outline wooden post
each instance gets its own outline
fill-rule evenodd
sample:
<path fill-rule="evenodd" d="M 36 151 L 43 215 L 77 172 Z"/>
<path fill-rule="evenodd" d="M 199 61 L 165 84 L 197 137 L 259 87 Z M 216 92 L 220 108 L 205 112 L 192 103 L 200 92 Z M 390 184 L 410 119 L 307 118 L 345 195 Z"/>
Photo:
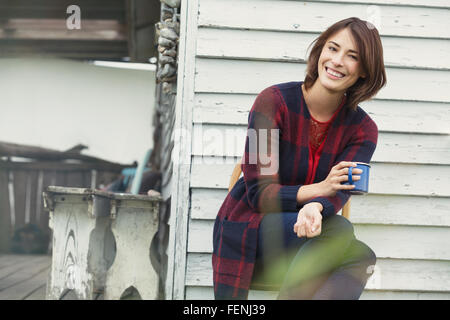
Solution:
<path fill-rule="evenodd" d="M 159 196 L 149 196 L 126 194 L 117 194 L 82 188 L 49 187 L 44 194 L 45 208 L 50 211 L 50 226 L 53 230 L 53 252 L 51 272 L 48 283 L 47 292 L 47 299 L 60 299 L 62 295 L 70 289 L 78 299 L 87 300 L 95 299 L 98 294 L 104 293 L 104 299 L 119 299 L 128 287 L 135 287 L 143 299 L 156 299 L 158 291 L 158 276 L 150 261 L 150 245 L 158 229 Z"/>
<path fill-rule="evenodd" d="M 50 213 L 50 227 L 53 231 L 52 264 L 47 290 L 47 299 L 59 299 L 68 290 L 72 290 L 74 295 L 81 300 L 94 300 L 95 294 L 103 291 L 108 263 L 106 257 L 113 256 L 113 252 L 106 252 L 114 247 L 105 243 L 105 234 L 109 227 L 110 201 L 109 197 L 91 193 L 89 189 L 77 188 L 49 187 L 48 191 L 44 193 L 44 201 L 45 207 Z"/>
<path fill-rule="evenodd" d="M 10 238 L 12 233 L 11 226 L 10 216 L 11 214 L 10 210 L 9 197 L 9 193 L 8 186 L 9 180 L 8 176 L 9 174 L 8 170 L 0 169 L 0 252 L 8 252 L 10 245 Z"/>
<path fill-rule="evenodd" d="M 158 275 L 150 259 L 150 247 L 158 228 L 158 217 L 159 207 L 157 202 L 141 201 L 132 195 L 115 195 L 116 201 L 113 205 L 112 210 L 116 214 L 113 215 L 112 230 L 116 243 L 116 256 L 113 264 L 107 273 L 105 292 L 105 299 L 119 299 L 128 287 L 134 287 L 139 293 L 142 299 L 147 300 L 153 300 L 157 299 L 159 282 Z"/>

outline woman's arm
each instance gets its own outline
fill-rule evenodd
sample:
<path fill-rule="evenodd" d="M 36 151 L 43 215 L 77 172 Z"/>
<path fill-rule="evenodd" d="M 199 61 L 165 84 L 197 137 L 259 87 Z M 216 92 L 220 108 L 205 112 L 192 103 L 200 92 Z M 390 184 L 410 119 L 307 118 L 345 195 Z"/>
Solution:
<path fill-rule="evenodd" d="M 252 208 L 257 211 L 263 213 L 294 211 L 298 211 L 297 193 L 301 185 L 281 185 L 279 175 L 279 142 L 287 115 L 288 111 L 281 95 L 276 87 L 272 86 L 265 89 L 257 96 L 249 114 L 249 121 L 245 148 L 244 161 L 242 165 L 244 180 L 247 191 L 247 201 Z"/>
<path fill-rule="evenodd" d="M 370 163 L 370 161 L 376 148 L 378 136 L 378 129 L 374 121 L 366 114 L 364 119 L 360 124 L 359 128 L 352 134 L 352 138 L 342 152 L 340 153 L 335 162 L 338 164 L 342 162 L 361 162 Z M 313 202 L 319 203 L 323 205 L 322 216 L 325 217 L 332 216 L 338 212 L 348 200 L 350 196 L 349 190 L 342 189 L 335 192 L 334 195 L 321 195 L 306 201 L 304 205 Z M 325 183 L 324 179 L 321 183 Z M 329 178 L 329 175 L 326 180 Z"/>
<path fill-rule="evenodd" d="M 300 205 L 308 201 L 317 197 L 324 196 L 335 196 L 338 191 L 345 190 L 351 190 L 356 186 L 352 185 L 345 185 L 340 183 L 348 181 L 348 177 L 349 167 L 356 167 L 356 164 L 352 162 L 342 161 L 334 166 L 331 170 L 326 179 L 318 183 L 307 185 L 301 186 L 297 194 L 297 200 Z M 353 178 L 355 181 L 360 180 L 361 169 L 353 169 Z"/>
<path fill-rule="evenodd" d="M 309 200 L 322 195 L 322 191 L 321 184 L 319 183 L 312 183 L 314 184 L 305 185 L 301 186 L 298 191 L 297 196 L 297 203 L 302 204 Z"/>

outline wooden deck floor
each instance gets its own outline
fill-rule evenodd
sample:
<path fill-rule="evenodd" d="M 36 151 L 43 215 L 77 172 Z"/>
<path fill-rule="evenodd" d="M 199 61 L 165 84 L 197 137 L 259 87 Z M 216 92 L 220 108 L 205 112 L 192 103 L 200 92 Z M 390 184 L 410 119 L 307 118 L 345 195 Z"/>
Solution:
<path fill-rule="evenodd" d="M 29 255 L 7 254 L 0 254 L 0 300 L 44 300 L 45 296 L 47 277 L 50 270 L 51 262 L 51 255 Z"/>

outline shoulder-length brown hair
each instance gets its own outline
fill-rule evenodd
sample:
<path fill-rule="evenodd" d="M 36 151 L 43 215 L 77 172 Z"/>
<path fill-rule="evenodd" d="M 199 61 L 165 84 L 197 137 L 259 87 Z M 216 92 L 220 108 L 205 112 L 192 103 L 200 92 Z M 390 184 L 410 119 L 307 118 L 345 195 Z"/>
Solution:
<path fill-rule="evenodd" d="M 337 22 L 331 26 L 316 39 L 307 61 L 307 65 L 306 76 L 304 82 L 306 89 L 309 89 L 314 83 L 318 77 L 318 61 L 324 45 L 328 38 L 344 28 L 348 28 L 354 38 L 359 54 L 359 58 L 362 69 L 366 74 L 365 78 L 360 77 L 346 92 L 346 100 L 348 108 L 355 110 L 360 102 L 368 100 L 374 96 L 386 83 L 386 76 L 383 57 L 383 49 L 380 37 L 376 28 L 370 23 L 356 17 L 352 17 Z"/>

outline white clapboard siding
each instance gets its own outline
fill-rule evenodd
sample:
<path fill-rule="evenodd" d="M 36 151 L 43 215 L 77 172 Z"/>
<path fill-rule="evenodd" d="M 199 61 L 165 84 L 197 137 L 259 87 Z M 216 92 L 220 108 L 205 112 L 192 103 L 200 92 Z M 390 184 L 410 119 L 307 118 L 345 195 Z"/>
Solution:
<path fill-rule="evenodd" d="M 304 32 L 321 32 L 335 22 L 349 17 L 349 14 L 367 20 L 375 16 L 379 22 L 374 21 L 381 35 L 405 36 L 412 37 L 450 38 L 450 29 L 441 27 L 448 22 L 448 11 L 440 8 L 401 6 L 379 5 L 374 9 L 370 8 L 367 4 L 356 4 L 343 1 L 338 3 L 292 1 L 230 0 L 201 0 L 199 8 L 199 26 L 246 29 Z"/>
<path fill-rule="evenodd" d="M 369 5 L 379 5 L 383 4 L 387 5 L 408 6 L 429 7 L 446 8 L 450 8 L 450 4 L 448 0 L 325 0 L 328 2 L 344 3 L 342 2 L 351 3 L 361 3 Z M 310 0 L 307 2 L 324 2 L 324 0 Z M 291 1 L 297 1 L 293 0 Z"/>
<path fill-rule="evenodd" d="M 367 224 L 354 224 L 355 232 L 355 236 L 372 248 L 378 258 L 413 259 L 446 260 L 450 260 L 450 246 L 447 245 L 450 241 L 450 228 L 421 226 L 383 225 Z M 213 220 L 190 220 L 189 228 L 188 247 L 188 252 L 205 253 L 212 253 Z"/>
<path fill-rule="evenodd" d="M 450 261 L 430 260 L 412 260 L 392 259 L 378 258 L 374 269 L 374 273 L 366 285 L 366 289 L 389 290 L 401 290 L 408 291 L 413 290 L 436 291 L 445 291 L 450 285 Z M 189 253 L 187 261 L 187 270 L 186 285 L 191 286 L 212 286 L 213 282 L 211 256 L 207 254 Z M 410 277 L 411 273 L 415 275 L 413 281 Z"/>
<path fill-rule="evenodd" d="M 197 50 L 197 57 L 204 57 L 234 59 L 274 61 L 307 61 L 307 50 L 312 48 L 313 42 L 321 33 L 306 33 L 271 31 L 243 30 L 206 28 L 200 28 L 198 33 Z M 385 66 L 390 67 L 426 68 L 449 69 L 448 58 L 450 54 L 450 42 L 445 39 L 412 38 L 398 37 L 382 37 L 384 60 Z"/>
<path fill-rule="evenodd" d="M 400 291 L 368 290 L 364 290 L 359 300 L 450 300 L 450 293 L 446 292 L 435 292 L 413 291 Z M 191 300 L 213 300 L 214 298 L 213 287 L 186 286 L 186 299 Z M 278 292 L 270 291 L 250 290 L 248 298 L 250 300 L 275 300 Z"/>
<path fill-rule="evenodd" d="M 379 131 L 445 134 L 450 134 L 450 103 L 444 103 L 417 101 L 408 101 L 382 100 L 377 98 L 370 101 L 362 102 L 360 105 L 370 116 L 377 124 Z M 195 99 L 195 106 L 193 112 L 193 123 L 212 124 L 237 125 L 248 126 L 248 115 L 257 95 L 251 94 L 229 94 L 205 93 L 197 93 Z"/>
<path fill-rule="evenodd" d="M 438 135 L 410 133 L 411 134 L 399 133 L 380 132 L 376 150 L 371 161 L 380 162 L 415 163 L 420 164 L 443 164 L 450 165 L 450 135 Z M 231 127 L 227 125 L 214 125 L 194 124 L 193 145 L 192 154 L 198 156 L 217 156 L 242 157 L 246 139 L 247 127 L 243 125 Z"/>
<path fill-rule="evenodd" d="M 433 226 L 450 227 L 450 198 L 442 197 L 409 196 L 385 195 L 369 194 L 364 196 L 352 196 L 351 201 L 351 208 L 350 219 L 352 223 L 361 224 L 413 225 L 420 226 Z M 214 220 L 226 196 L 228 191 L 224 189 L 215 189 L 193 188 L 191 199 L 191 218 L 202 220 Z"/>
<path fill-rule="evenodd" d="M 179 241 L 186 241 L 186 261 L 180 264 L 184 271 L 178 273 L 173 296 L 180 298 L 182 290 L 178 281 L 184 280 L 184 298 L 189 299 L 213 299 L 211 254 L 213 225 L 216 215 L 226 196 L 231 172 L 243 153 L 249 112 L 258 93 L 269 86 L 279 83 L 303 80 L 305 73 L 308 47 L 317 36 L 334 22 L 352 16 L 375 22 L 382 38 L 387 76 L 387 85 L 372 100 L 359 104 L 377 124 L 379 131 L 378 145 L 372 161 L 369 195 L 352 197 L 350 218 L 355 228 L 355 235 L 374 250 L 378 258 L 374 275 L 370 279 L 360 299 L 450 299 L 450 204 L 450 66 L 447 59 L 450 54 L 449 0 L 336 0 L 318 1 L 234 0 L 195 0 L 189 12 L 191 33 L 196 38 L 190 45 L 189 60 L 196 72 L 189 74 L 187 88 L 193 92 L 183 91 L 187 105 L 182 111 L 193 113 L 182 117 L 190 122 L 181 125 L 194 129 L 184 134 L 184 141 L 192 141 L 187 154 L 180 154 L 190 166 L 188 202 L 178 190 L 177 207 L 189 208 L 187 235 L 177 236 L 178 250 L 183 248 Z M 249 299 L 275 299 L 276 292 L 250 290 Z M 186 209 L 177 209 L 177 216 L 183 216 L 183 226 L 186 218 Z"/>
<path fill-rule="evenodd" d="M 450 197 L 450 166 L 395 163 L 378 163 L 371 163 L 369 192 L 374 194 L 397 195 L 436 196 L 445 197 Z M 222 159 L 217 157 L 194 157 L 193 160 L 191 180 L 191 187 L 208 188 L 216 188 L 221 189 L 228 188 L 229 179 L 235 163 L 224 164 Z"/>
<path fill-rule="evenodd" d="M 304 78 L 306 66 L 304 63 L 282 62 L 251 61 L 197 58 L 196 63 L 195 92 L 225 93 L 249 93 L 257 94 L 267 87 L 276 83 L 286 82 Z M 385 87 L 377 94 L 377 98 L 384 99 L 429 101 L 440 102 L 450 102 L 450 79 L 448 71 L 440 70 L 416 69 L 387 67 L 386 71 L 388 81 Z"/>

